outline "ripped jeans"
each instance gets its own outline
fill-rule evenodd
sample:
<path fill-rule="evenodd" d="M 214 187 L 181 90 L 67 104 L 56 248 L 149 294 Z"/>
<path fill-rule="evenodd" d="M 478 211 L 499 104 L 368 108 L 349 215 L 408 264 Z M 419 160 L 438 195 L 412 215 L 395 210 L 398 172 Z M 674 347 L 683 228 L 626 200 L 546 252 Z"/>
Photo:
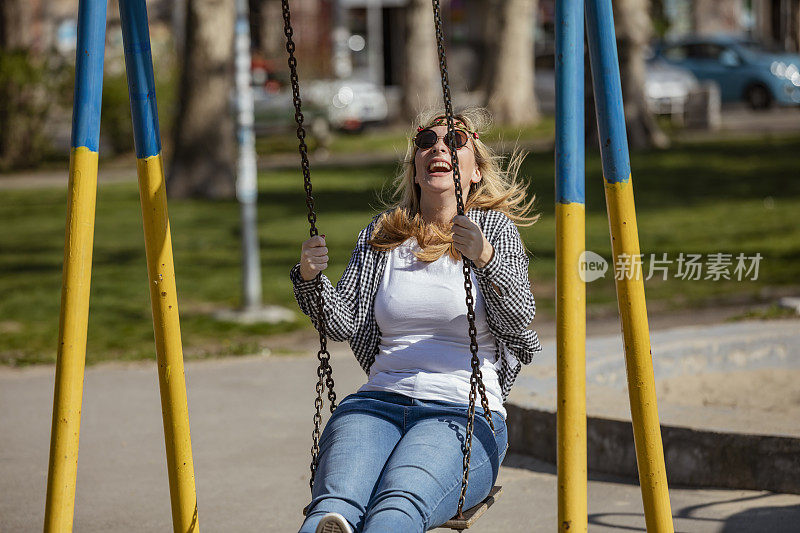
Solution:
<path fill-rule="evenodd" d="M 467 407 L 443 401 L 419 400 L 391 392 L 364 391 L 349 395 L 340 403 L 324 429 L 320 441 L 320 459 L 307 516 L 299 533 L 314 533 L 318 522 L 327 512 L 336 512 L 344 516 L 355 532 L 404 533 L 422 532 L 440 526 L 456 514 L 463 472 L 463 443 L 466 435 Z M 477 406 L 471 450 L 469 481 L 464 510 L 484 500 L 492 488 L 507 450 L 507 432 L 504 418 L 498 412 L 492 412 L 495 436 L 482 415 L 483 409 Z"/>

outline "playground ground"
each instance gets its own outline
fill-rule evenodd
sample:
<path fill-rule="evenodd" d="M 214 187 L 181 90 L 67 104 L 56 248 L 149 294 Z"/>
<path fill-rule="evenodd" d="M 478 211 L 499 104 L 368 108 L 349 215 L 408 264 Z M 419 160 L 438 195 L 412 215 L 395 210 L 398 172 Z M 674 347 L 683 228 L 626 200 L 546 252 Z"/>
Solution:
<path fill-rule="evenodd" d="M 200 524 L 204 531 L 296 531 L 308 496 L 308 469 L 315 360 L 312 338 L 298 334 L 283 339 L 305 349 L 305 355 L 245 357 L 188 362 L 186 368 Z M 74 531 L 166 531 L 171 523 L 156 368 L 152 362 L 98 364 L 87 369 L 85 381 L 78 482 Z M 43 520 L 54 373 L 52 365 L 23 368 L 0 368 L 0 506 L 0 532 L 39 531 Z M 762 491 L 702 489 L 673 486 L 670 492 L 676 532 L 794 532 L 800 519 L 800 496 Z M 517 454 L 508 455 L 499 478 L 505 494 L 471 532 L 553 531 L 557 520 L 555 466 Z M 589 485 L 589 521 L 591 532 L 645 531 L 639 486 L 631 479 L 591 474 Z M 333 347 L 334 373 L 339 398 L 357 389 L 364 377 L 345 345 L 337 344 Z M 797 320 L 764 322 L 769 326 L 793 328 Z M 719 326 L 700 326 L 695 331 L 699 339 Z M 589 338 L 590 349 L 597 342 L 608 334 Z M 553 339 L 543 330 L 546 351 Z"/>

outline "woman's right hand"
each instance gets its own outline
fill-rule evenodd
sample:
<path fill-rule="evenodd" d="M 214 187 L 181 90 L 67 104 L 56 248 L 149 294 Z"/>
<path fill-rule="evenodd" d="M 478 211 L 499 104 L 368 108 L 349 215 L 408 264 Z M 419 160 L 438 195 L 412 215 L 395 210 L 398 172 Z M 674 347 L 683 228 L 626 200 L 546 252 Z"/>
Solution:
<path fill-rule="evenodd" d="M 327 268 L 328 264 L 328 249 L 327 249 L 324 235 L 317 235 L 303 242 L 301 247 L 300 268 L 301 277 L 306 281 L 311 281 L 321 272 Z"/>

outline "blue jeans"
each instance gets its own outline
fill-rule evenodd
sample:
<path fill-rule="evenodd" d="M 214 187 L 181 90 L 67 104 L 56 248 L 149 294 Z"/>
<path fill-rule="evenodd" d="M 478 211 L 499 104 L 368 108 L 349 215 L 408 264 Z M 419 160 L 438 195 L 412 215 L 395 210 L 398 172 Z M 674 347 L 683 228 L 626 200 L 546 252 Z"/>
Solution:
<path fill-rule="evenodd" d="M 308 513 L 299 533 L 313 533 L 322 516 L 331 511 L 344 516 L 356 532 L 407 533 L 422 532 L 439 526 L 456 514 L 460 493 L 463 469 L 463 443 L 466 435 L 467 407 L 443 401 L 417 400 L 397 393 L 369 391 L 351 394 L 340 403 L 324 429 L 320 439 L 320 458 Z M 507 450 L 507 435 L 505 421 L 499 413 L 491 412 L 496 436 L 482 415 L 483 410 L 477 406 L 472 443 L 469 480 L 464 509 L 474 506 L 487 496 L 496 479 Z"/>

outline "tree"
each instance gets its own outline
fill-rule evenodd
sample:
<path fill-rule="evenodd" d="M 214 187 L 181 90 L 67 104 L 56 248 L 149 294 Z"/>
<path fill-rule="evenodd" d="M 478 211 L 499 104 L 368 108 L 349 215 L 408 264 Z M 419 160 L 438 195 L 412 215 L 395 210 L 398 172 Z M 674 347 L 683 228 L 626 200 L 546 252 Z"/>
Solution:
<path fill-rule="evenodd" d="M 4 51 L 18 49 L 25 49 L 29 47 L 30 43 L 32 16 L 33 7 L 30 2 L 23 0 L 4 0 L 0 4 L 0 48 Z"/>
<path fill-rule="evenodd" d="M 38 163 L 47 145 L 45 130 L 51 105 L 55 99 L 57 80 L 64 73 L 49 72 L 46 58 L 31 49 L 31 31 L 34 8 L 28 0 L 1 0 L 0 5 L 0 126 L 0 169 L 24 167 Z"/>
<path fill-rule="evenodd" d="M 178 197 L 231 198 L 235 195 L 235 166 L 236 150 L 233 118 L 230 103 L 233 85 L 234 50 L 233 46 L 235 7 L 233 0 L 188 0 L 186 6 L 185 42 L 181 66 L 178 113 L 173 132 L 174 146 L 167 186 L 171 196 Z"/>
<path fill-rule="evenodd" d="M 533 32 L 535 21 L 536 0 L 505 0 L 498 7 L 497 15 L 499 18 L 497 26 L 501 31 L 488 31 L 496 36 L 490 60 L 493 72 L 488 78 L 488 86 L 486 104 L 497 124 L 518 125 L 534 123 L 540 119 L 534 91 L 534 49 Z"/>
<path fill-rule="evenodd" d="M 652 29 L 649 13 L 649 0 L 618 0 L 613 3 L 624 106 L 629 146 L 633 149 L 652 147 L 666 148 L 669 144 L 669 139 L 659 127 L 653 115 L 648 111 L 645 96 L 646 60 L 646 50 L 652 34 Z"/>
<path fill-rule="evenodd" d="M 252 44 L 252 49 L 267 58 L 282 57 L 285 53 L 285 38 L 283 30 L 282 11 L 280 0 L 248 0 L 250 15 L 250 24 Z"/>
<path fill-rule="evenodd" d="M 434 106 L 441 103 L 441 85 L 432 8 L 430 0 L 410 0 L 406 8 L 406 30 L 405 51 L 406 64 L 403 78 L 402 111 L 405 118 L 412 121 L 420 111 Z"/>
<path fill-rule="evenodd" d="M 792 32 L 792 36 L 794 40 L 794 52 L 800 52 L 800 4 L 795 3 L 794 6 L 794 17 L 792 17 L 792 28 L 795 28 Z"/>
<path fill-rule="evenodd" d="M 691 4 L 691 12 L 692 32 L 699 34 L 710 34 L 736 31 L 740 26 L 740 21 L 742 17 L 742 7 L 744 3 L 737 0 L 694 0 Z"/>
<path fill-rule="evenodd" d="M 480 63 L 478 80 L 474 90 L 483 94 L 488 94 L 489 87 L 492 79 L 495 75 L 495 62 L 489 59 L 494 51 L 498 47 L 500 31 L 500 4 L 502 0 L 484 0 L 478 4 L 478 11 L 481 22 L 481 39 L 479 57 L 481 58 Z"/>

